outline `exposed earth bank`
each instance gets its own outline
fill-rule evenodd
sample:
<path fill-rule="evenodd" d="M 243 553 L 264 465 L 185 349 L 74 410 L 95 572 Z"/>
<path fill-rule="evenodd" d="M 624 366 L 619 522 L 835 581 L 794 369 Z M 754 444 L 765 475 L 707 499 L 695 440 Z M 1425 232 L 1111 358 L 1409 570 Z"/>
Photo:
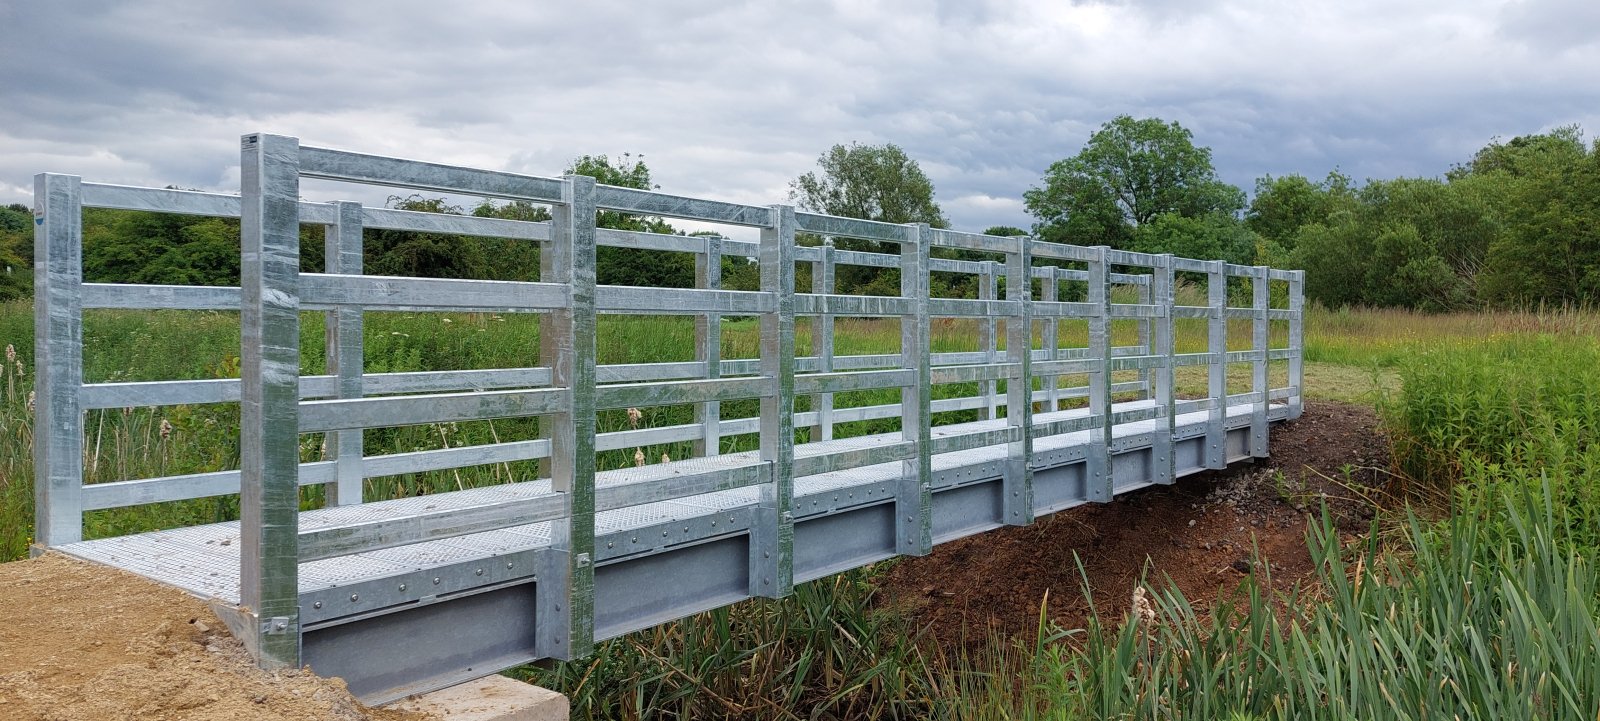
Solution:
<path fill-rule="evenodd" d="M 1122 496 L 1109 504 L 1078 507 L 1040 520 L 1032 526 L 1005 528 L 939 546 L 927 557 L 901 559 L 885 574 L 877 602 L 905 613 L 945 649 L 985 643 L 995 631 L 1007 635 L 1034 633 L 1048 591 L 1048 615 L 1063 628 L 1083 628 L 1090 609 L 1083 592 L 1086 584 L 1103 618 L 1117 618 L 1125 613 L 1141 580 L 1158 589 L 1168 578 L 1202 611 L 1250 572 L 1270 571 L 1273 588 L 1287 592 L 1314 572 L 1306 541 L 1307 521 L 1325 501 L 1345 536 L 1367 532 L 1371 505 L 1360 497 L 1366 490 L 1383 484 L 1389 466 L 1387 444 L 1379 432 L 1376 414 L 1370 406 L 1309 402 L 1301 419 L 1272 427 L 1270 459 L 1182 478 L 1174 486 L 1148 488 Z"/>

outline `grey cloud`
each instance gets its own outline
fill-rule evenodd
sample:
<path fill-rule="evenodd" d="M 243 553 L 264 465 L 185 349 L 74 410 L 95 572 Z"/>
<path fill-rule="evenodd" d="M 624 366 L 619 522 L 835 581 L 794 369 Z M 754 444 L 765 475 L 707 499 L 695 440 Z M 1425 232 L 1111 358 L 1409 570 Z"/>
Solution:
<path fill-rule="evenodd" d="M 1600 5 L 1590 0 L 1523 0 L 1507 5 L 1502 11 L 1502 34 L 1532 47 L 1543 47 L 1561 50 L 1600 43 Z"/>
<path fill-rule="evenodd" d="M 148 0 L 132 2 L 8 4 L 0 65 L 11 70 L 0 90 L 0 202 L 26 202 L 33 172 L 78 172 L 94 180 L 226 190 L 237 187 L 237 136 L 255 129 L 296 134 L 309 143 L 552 175 L 581 153 L 643 153 L 664 190 L 759 203 L 782 202 L 789 182 L 834 142 L 895 142 L 923 162 L 957 228 L 1030 224 L 1017 201 L 1053 161 L 1075 153 L 1098 124 L 1120 113 L 1179 120 L 1212 149 L 1223 178 L 1248 189 L 1258 175 L 1300 172 L 1318 178 L 1336 165 L 1357 178 L 1439 174 L 1489 140 L 1596 117 L 1600 47 L 1584 38 L 1595 23 L 1574 22 L 1592 3 L 1505 3 L 1470 0 L 1456 7 L 1371 0 L 1285 4 L 1264 0 L 1055 2 L 1050 0 L 839 2 L 793 6 L 755 2 L 567 3 L 265 3 L 243 6 Z M 312 184 L 307 192 L 345 192 Z"/>

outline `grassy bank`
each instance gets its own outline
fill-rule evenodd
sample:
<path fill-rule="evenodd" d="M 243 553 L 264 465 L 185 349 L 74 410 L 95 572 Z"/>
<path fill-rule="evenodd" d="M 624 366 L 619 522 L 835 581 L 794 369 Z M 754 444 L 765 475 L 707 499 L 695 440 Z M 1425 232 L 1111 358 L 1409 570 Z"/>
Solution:
<path fill-rule="evenodd" d="M 906 619 L 873 608 L 873 579 L 862 571 L 806 584 L 791 599 L 750 602 L 606 642 L 591 659 L 520 673 L 573 695 L 577 717 L 758 718 L 781 716 L 995 718 L 1595 718 L 1600 685 L 1592 658 L 1599 649 L 1600 580 L 1590 562 L 1599 546 L 1600 370 L 1596 315 L 1568 312 L 1421 316 L 1397 311 L 1311 311 L 1306 322 L 1307 396 L 1381 403 L 1407 483 L 1396 490 L 1427 505 L 1388 544 L 1346 548 L 1329 525 L 1308 539 L 1318 566 L 1314 591 L 1277 614 L 1266 584 L 1249 578 L 1232 605 L 1199 613 L 1194 602 L 1153 583 L 1148 612 L 1130 619 L 1104 618 L 1073 634 L 1044 625 L 1028 643 L 997 640 L 977 656 L 948 657 L 920 642 Z M 237 318 L 224 313 L 96 313 L 86 323 L 85 377 L 89 382 L 237 376 Z M 237 467 L 237 414 L 225 405 L 92 412 L 87 418 L 88 482 Z M 537 324 L 525 316 L 372 314 L 367 315 L 366 368 L 371 372 L 526 366 L 537 357 Z M 31 529 L 32 316 L 27 304 L 0 304 L 0 343 L 16 347 L 0 379 L 0 560 L 24 556 Z M 601 363 L 691 360 L 693 331 L 686 318 L 606 318 L 600 329 Z M 525 438 L 536 431 L 532 420 L 382 429 L 366 434 L 368 455 Z M 85 520 L 91 536 L 233 518 L 235 501 L 225 498 L 92 513 Z M 531 463 L 369 480 L 368 498 L 410 495 L 528 477 Z M 840 321 L 839 353 L 890 353 L 900 345 L 895 323 Z M 729 321 L 723 329 L 724 358 L 754 358 L 759 347 L 753 322 Z M 975 325 L 952 320 L 935 326 L 935 351 L 976 350 Z M 322 371 L 321 317 L 307 313 L 301 338 L 307 374 Z M 640 427 L 688 422 L 690 407 L 645 408 Z M 1203 350 L 1203 326 L 1179 324 L 1179 352 Z M 892 391 L 841 397 L 841 406 L 891 402 Z M 892 420 L 841 426 L 841 435 L 894 429 Z M 685 443 L 639 449 L 651 459 L 689 453 Z M 320 437 L 307 436 L 301 452 L 307 461 L 322 457 Z M 601 417 L 601 431 L 630 427 L 624 412 Z M 631 450 L 606 454 L 608 468 L 632 464 Z M 1230 347 L 1244 347 L 1247 325 L 1230 328 Z M 1203 391 L 1203 376 L 1184 375 L 1179 389 Z M 1117 343 L 1133 343 L 1133 324 L 1116 325 Z M 1064 344 L 1077 344 L 1079 328 L 1064 323 Z M 810 348 L 810 328 L 802 323 L 796 345 Z M 724 450 L 746 448 L 751 438 L 732 437 Z M 944 387 L 941 395 L 971 394 L 971 387 Z M 730 403 L 725 416 L 755 413 Z"/>
<path fill-rule="evenodd" d="M 1289 602 L 1287 617 L 1268 601 L 1260 578 L 1247 578 L 1234 602 L 1198 615 L 1190 601 L 1173 592 L 1156 593 L 1147 613 L 1134 615 L 1126 625 L 1089 627 L 1083 650 L 1050 649 L 1037 655 L 1032 673 L 1053 716 L 1101 718 L 1388 719 L 1514 718 L 1523 719 L 1593 719 L 1600 710 L 1600 667 L 1592 661 L 1600 645 L 1600 576 L 1593 562 L 1600 545 L 1595 523 L 1600 504 L 1600 349 L 1594 338 L 1560 334 L 1460 340 L 1400 360 L 1403 388 L 1382 404 L 1404 477 L 1399 490 L 1426 503 L 1404 519 L 1401 536 L 1389 549 L 1378 546 L 1376 533 L 1358 548 L 1344 548 L 1331 523 L 1313 529 L 1309 541 L 1318 569 L 1312 603 Z"/>
<path fill-rule="evenodd" d="M 238 315 L 218 312 L 89 311 L 84 322 L 84 379 L 90 383 L 238 377 Z M 86 413 L 86 484 L 238 468 L 237 407 L 221 405 L 96 410 Z M 367 313 L 365 325 L 365 369 L 371 373 L 536 366 L 539 324 L 532 315 Z M 31 534 L 33 315 L 29 303 L 0 303 L 0 344 L 14 349 L 0 391 L 0 496 L 0 560 L 22 557 Z M 600 364 L 689 361 L 695 358 L 693 321 L 685 317 L 605 316 L 599 326 Z M 365 453 L 375 455 L 493 443 L 537 436 L 537 418 L 374 429 L 365 433 Z M 237 501 L 226 497 L 93 512 L 84 517 L 89 538 L 237 518 Z M 369 479 L 364 492 L 368 499 L 395 498 L 529 478 L 538 470 L 532 461 Z M 836 354 L 898 353 L 900 341 L 897 321 L 843 318 L 836 322 Z M 681 405 L 644 408 L 638 420 L 621 410 L 603 412 L 597 420 L 600 432 L 691 423 L 695 409 Z M 934 352 L 979 351 L 977 325 L 974 320 L 940 319 L 933 324 Z M 693 446 L 684 442 L 605 452 L 598 458 L 602 469 L 691 455 Z M 753 318 L 724 321 L 721 352 L 725 359 L 756 359 L 760 337 Z M 302 314 L 302 373 L 315 374 L 325 370 L 323 314 Z M 838 408 L 899 402 L 893 389 L 836 394 Z M 838 424 L 834 432 L 840 437 L 898 430 L 898 418 Z M 1204 322 L 1181 326 L 1177 342 L 1181 353 L 1205 349 Z M 1205 392 L 1204 368 L 1183 368 L 1179 390 L 1200 396 Z M 1086 325 L 1062 322 L 1059 336 L 1063 346 L 1087 345 Z M 302 461 L 324 459 L 325 442 L 318 433 L 302 436 Z M 756 400 L 723 402 L 724 419 L 757 415 Z M 1131 321 L 1114 324 L 1114 343 L 1137 344 L 1139 328 Z M 935 399 L 974 395 L 976 384 L 936 385 Z M 757 438 L 751 434 L 723 438 L 723 452 L 753 449 Z M 797 347 L 805 354 L 813 347 L 813 325 L 802 320 L 796 332 Z M 1248 347 L 1248 322 L 1236 322 L 1228 335 L 1233 348 Z M 1248 388 L 1248 366 L 1230 367 L 1230 391 Z M 938 414 L 937 423 L 975 420 L 975 410 Z M 321 488 L 305 490 L 304 508 L 321 506 Z M 1286 363 L 1274 362 L 1274 383 L 1284 384 Z M 1274 344 L 1285 345 L 1287 328 L 1278 323 Z M 1062 386 L 1082 385 L 1086 377 L 1061 377 Z M 797 409 L 808 410 L 813 399 L 800 397 Z M 1118 381 L 1137 378 L 1132 371 L 1119 374 Z"/>

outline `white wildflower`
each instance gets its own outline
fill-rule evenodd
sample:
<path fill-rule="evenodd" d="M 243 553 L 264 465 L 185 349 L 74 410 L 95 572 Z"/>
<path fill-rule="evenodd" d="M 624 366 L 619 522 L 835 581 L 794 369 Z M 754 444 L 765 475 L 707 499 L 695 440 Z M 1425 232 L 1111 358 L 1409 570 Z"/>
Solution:
<path fill-rule="evenodd" d="M 637 408 L 628 408 L 626 412 L 629 424 L 631 428 L 637 428 L 642 416 L 642 412 Z"/>
<path fill-rule="evenodd" d="M 1146 590 L 1142 585 L 1134 589 L 1132 601 L 1132 615 L 1139 621 L 1146 624 L 1153 623 L 1156 618 L 1156 613 L 1147 596 Z"/>
<path fill-rule="evenodd" d="M 634 460 L 636 467 L 642 467 L 645 463 L 645 457 L 641 449 L 636 449 L 636 453 L 634 455 Z"/>
<path fill-rule="evenodd" d="M 162 440 L 168 440 L 173 432 L 173 426 L 167 419 L 163 418 L 159 425 L 159 435 Z"/>

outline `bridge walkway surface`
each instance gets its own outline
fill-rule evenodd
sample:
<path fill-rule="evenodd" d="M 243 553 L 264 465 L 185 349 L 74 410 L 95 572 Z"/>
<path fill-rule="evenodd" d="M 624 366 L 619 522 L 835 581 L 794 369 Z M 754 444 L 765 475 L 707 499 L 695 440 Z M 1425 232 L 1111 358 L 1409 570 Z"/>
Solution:
<path fill-rule="evenodd" d="M 308 665 L 318 674 L 340 676 L 363 701 L 378 703 L 454 684 L 541 658 L 582 658 L 594 642 L 753 597 L 782 597 L 799 583 L 1047 514 L 1267 454 L 1267 424 L 1300 415 L 1302 274 L 1287 271 L 841 218 L 602 186 L 582 177 L 540 178 L 303 147 L 292 137 L 245 135 L 241 196 L 98 185 L 51 173 L 37 177 L 40 425 L 36 482 L 40 546 L 136 573 L 209 599 L 263 666 Z M 242 217 L 244 280 L 237 289 L 85 283 L 81 279 L 81 210 L 88 207 Z M 242 378 L 118 383 L 83 382 L 81 313 L 96 308 L 239 310 Z M 237 402 L 241 410 L 241 467 L 183 476 L 83 484 L 83 413 L 93 408 Z M 541 312 L 538 366 L 417 373 L 364 373 L 361 359 L 363 312 Z M 361 232 L 373 227 L 522 239 L 542 248 L 540 283 L 379 277 L 360 272 Z M 301 177 L 546 203 L 555 218 L 539 223 L 300 201 Z M 599 366 L 595 319 L 608 314 L 693 315 L 695 361 Z M 544 438 L 367 457 L 363 429 L 537 415 L 549 419 Z M 93 510 L 237 494 L 241 520 L 84 541 L 81 514 Z M 399 499 L 363 499 L 363 479 L 536 459 L 547 462 L 548 477 Z M 596 245 L 695 254 L 697 289 L 596 286 Z M 597 209 L 759 229 L 759 242 L 596 229 Z M 833 338 L 835 317 L 898 318 L 900 352 L 839 356 Z M 654 405 L 694 406 L 694 423 L 597 433 L 597 413 Z M 900 297 L 836 295 L 833 271 L 842 264 L 898 269 Z M 298 338 L 302 310 L 328 314 L 329 364 L 323 375 L 302 375 Z M 695 457 L 602 471 L 596 455 L 672 442 L 693 442 Z M 722 359 L 721 324 L 728 315 L 760 319 L 759 358 Z M 933 353 L 929 326 L 933 318 L 969 318 L 978 334 L 976 351 Z M 300 272 L 300 225 L 327 227 L 328 273 Z M 761 269 L 760 291 L 722 290 L 722 256 L 753 259 Z M 939 298 L 929 290 L 932 273 L 973 275 L 979 298 Z M 1205 328 L 1204 352 L 1176 353 L 1175 326 L 1186 317 Z M 1207 397 L 1178 398 L 1175 373 L 1183 366 L 1203 366 Z M 302 463 L 301 437 L 326 432 L 331 459 Z M 1178 305 L 1174 291 L 1182 275 L 1206 288 L 1206 306 Z M 843 250 L 831 238 L 857 238 L 898 245 L 898 253 Z M 812 317 L 813 350 L 799 356 L 794 341 L 795 317 Z M 759 398 L 759 416 L 724 418 L 723 402 Z M 851 393 L 897 390 L 895 404 L 848 405 Z M 302 511 L 300 487 L 325 485 L 328 506 Z M 1228 366 L 1249 367 L 1249 390 L 1230 394 Z M 1245 350 L 1228 350 L 1231 319 L 1249 332 Z M 812 293 L 795 292 L 795 266 L 811 265 Z M 864 420 L 893 427 L 900 430 L 845 437 Z M 1075 322 L 1086 342 L 1062 347 Z M 963 251 L 963 258 L 933 257 L 934 247 Z"/>

